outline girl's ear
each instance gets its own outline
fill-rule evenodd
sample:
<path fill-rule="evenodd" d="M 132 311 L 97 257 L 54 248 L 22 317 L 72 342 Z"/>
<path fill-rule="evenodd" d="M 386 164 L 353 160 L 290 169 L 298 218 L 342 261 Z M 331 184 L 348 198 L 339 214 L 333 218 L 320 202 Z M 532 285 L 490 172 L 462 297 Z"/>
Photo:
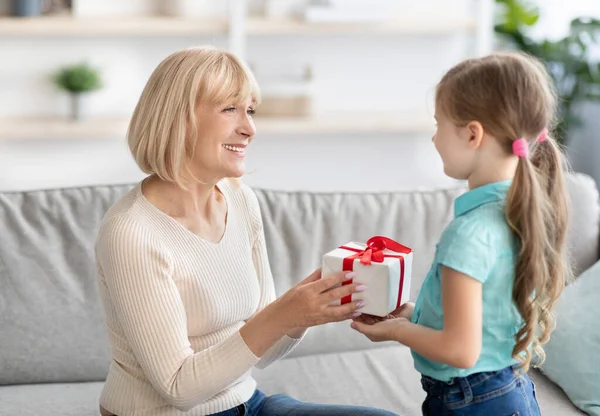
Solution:
<path fill-rule="evenodd" d="M 474 149 L 476 149 L 480 147 L 482 143 L 485 132 L 481 123 L 477 121 L 473 121 L 468 123 L 466 127 L 466 131 L 468 142 L 468 146 Z"/>

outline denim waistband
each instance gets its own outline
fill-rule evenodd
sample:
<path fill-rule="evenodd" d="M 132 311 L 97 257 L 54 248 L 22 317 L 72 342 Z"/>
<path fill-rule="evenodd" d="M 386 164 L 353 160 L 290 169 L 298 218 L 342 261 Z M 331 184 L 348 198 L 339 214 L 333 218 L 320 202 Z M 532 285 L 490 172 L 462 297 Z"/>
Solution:
<path fill-rule="evenodd" d="M 503 373 L 510 373 L 516 376 L 516 366 L 512 366 L 496 371 L 475 373 L 464 377 L 457 377 L 452 379 L 448 382 L 437 380 L 428 376 L 422 375 L 421 382 L 425 391 L 433 395 L 463 393 L 467 397 L 471 395 L 472 393 L 471 389 L 489 379 L 497 376 Z"/>

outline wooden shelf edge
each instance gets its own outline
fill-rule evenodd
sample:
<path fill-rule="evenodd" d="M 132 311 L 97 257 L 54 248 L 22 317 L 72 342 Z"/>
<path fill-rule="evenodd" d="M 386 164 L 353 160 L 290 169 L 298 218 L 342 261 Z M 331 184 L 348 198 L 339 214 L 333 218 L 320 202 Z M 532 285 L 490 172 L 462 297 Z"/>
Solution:
<path fill-rule="evenodd" d="M 365 23 L 315 23 L 289 19 L 277 20 L 269 20 L 257 18 L 250 18 L 247 22 L 248 34 L 257 36 L 280 35 L 331 35 L 374 34 L 423 35 L 434 35 L 465 31 L 470 32 L 476 30 L 476 22 L 472 19 L 459 19 L 451 21 L 439 21 L 421 22 L 414 20 Z"/>
<path fill-rule="evenodd" d="M 67 140 L 108 139 L 125 139 L 129 120 L 123 117 L 105 117 L 91 118 L 87 120 L 77 121 L 73 121 L 66 118 L 56 117 L 5 117 L 0 119 L 0 140 Z"/>
<path fill-rule="evenodd" d="M 104 18 L 79 18 L 67 16 L 41 17 L 28 18 L 0 17 L 0 36 L 64 36 L 69 35 L 92 36 L 152 36 L 167 35 L 174 36 L 197 35 L 226 35 L 230 27 L 227 19 L 202 20 L 163 16 Z M 447 21 L 437 21 L 421 22 L 414 20 L 351 24 L 343 23 L 312 23 L 294 19 L 270 20 L 263 18 L 249 17 L 246 22 L 248 36 L 304 35 L 309 36 L 327 35 L 380 34 L 415 35 L 436 35 L 476 30 L 476 22 L 471 19 L 458 19 Z"/>
<path fill-rule="evenodd" d="M 166 17 L 104 18 L 75 18 L 67 16 L 55 17 L 18 18 L 4 17 L 0 18 L 0 35 L 13 36 L 80 35 L 84 36 L 139 35 L 204 35 L 226 34 L 228 30 L 228 22 L 224 20 L 195 20 Z"/>

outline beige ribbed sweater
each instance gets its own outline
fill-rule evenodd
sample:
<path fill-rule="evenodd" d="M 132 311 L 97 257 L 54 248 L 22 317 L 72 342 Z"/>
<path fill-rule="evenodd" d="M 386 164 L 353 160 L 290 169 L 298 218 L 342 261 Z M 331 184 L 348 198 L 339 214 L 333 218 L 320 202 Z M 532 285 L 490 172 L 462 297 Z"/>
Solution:
<path fill-rule="evenodd" d="M 267 255 L 259 206 L 255 194 L 245 185 L 237 186 L 224 179 L 217 185 L 227 200 L 228 211 L 225 231 L 220 243 L 212 243 L 202 239 L 150 203 L 143 195 L 140 183 L 109 209 L 101 225 L 96 246 L 96 254 L 100 292 L 105 312 L 112 357 L 108 375 L 100 400 L 100 406 L 120 416 L 155 415 L 206 415 L 232 408 L 248 400 L 256 389 L 256 383 L 251 376 L 251 367 L 263 368 L 291 351 L 299 341 L 285 336 L 259 359 L 250 351 L 239 332 L 245 321 L 276 298 Z"/>

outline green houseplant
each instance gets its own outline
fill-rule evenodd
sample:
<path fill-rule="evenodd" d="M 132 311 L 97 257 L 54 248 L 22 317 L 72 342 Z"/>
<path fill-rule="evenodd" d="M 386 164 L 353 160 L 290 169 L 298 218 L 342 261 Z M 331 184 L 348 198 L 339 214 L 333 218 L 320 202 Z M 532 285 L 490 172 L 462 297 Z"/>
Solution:
<path fill-rule="evenodd" d="M 82 103 L 85 98 L 91 92 L 99 89 L 103 86 L 99 70 L 84 62 L 64 67 L 58 70 L 54 75 L 54 81 L 57 87 L 69 93 L 71 106 L 71 116 L 74 120 L 78 121 L 83 119 Z"/>
<path fill-rule="evenodd" d="M 600 102 L 600 62 L 592 59 L 589 51 L 595 46 L 600 45 L 600 20 L 591 18 L 581 17 L 574 19 L 570 22 L 569 33 L 563 38 L 556 40 L 535 40 L 528 33 L 530 28 L 537 23 L 539 16 L 539 9 L 527 0 L 495 0 L 498 7 L 497 23 L 495 27 L 495 31 L 502 41 L 506 41 L 509 46 L 523 51 L 540 59 L 546 66 L 555 83 L 559 98 L 559 119 L 556 128 L 557 139 L 564 144 L 568 141 L 570 132 L 583 123 L 577 113 L 577 106 L 585 102 Z"/>

